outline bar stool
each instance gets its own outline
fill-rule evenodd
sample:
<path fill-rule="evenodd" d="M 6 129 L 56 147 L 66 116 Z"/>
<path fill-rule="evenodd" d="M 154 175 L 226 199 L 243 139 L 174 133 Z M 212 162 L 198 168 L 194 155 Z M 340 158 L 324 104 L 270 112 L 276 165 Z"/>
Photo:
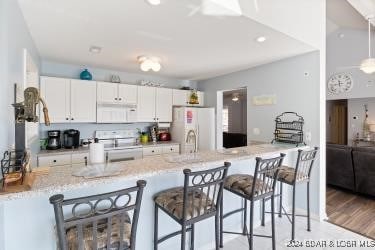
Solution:
<path fill-rule="evenodd" d="M 274 212 L 274 192 L 276 183 L 275 179 L 278 175 L 278 171 L 286 154 L 281 154 L 277 157 L 268 159 L 263 159 L 259 157 L 256 158 L 256 163 L 254 175 L 238 174 L 228 176 L 225 182 L 224 189 L 243 198 L 244 202 L 244 206 L 242 208 L 223 214 L 223 199 L 220 209 L 220 247 L 223 247 L 223 233 L 238 234 L 246 235 L 248 237 L 249 249 L 253 249 L 253 236 L 272 238 L 272 246 L 273 250 L 276 250 Z M 271 210 L 272 216 L 272 236 L 264 235 L 257 235 L 253 233 L 254 209 L 254 203 L 257 201 L 269 197 L 272 202 Z M 223 219 L 238 212 L 244 212 L 243 221 L 243 233 L 223 231 Z M 247 225 L 247 201 L 250 201 L 250 232 L 248 232 Z"/>
<path fill-rule="evenodd" d="M 203 171 L 192 172 L 190 169 L 184 169 L 184 186 L 170 189 L 160 192 L 154 196 L 155 207 L 154 230 L 154 250 L 158 250 L 158 244 L 177 235 L 181 234 L 181 250 L 185 250 L 186 238 L 186 232 L 191 232 L 190 245 L 190 249 L 194 250 L 194 224 L 198 222 L 209 218 L 215 216 L 215 231 L 216 249 L 219 250 L 219 207 L 222 197 L 224 180 L 226 179 L 228 169 L 231 164 L 225 161 L 224 166 Z M 158 209 L 160 209 L 181 225 L 182 229 L 179 231 L 171 233 L 158 239 Z"/>
<path fill-rule="evenodd" d="M 278 176 L 278 180 L 280 183 L 280 190 L 279 194 L 274 195 L 279 197 L 279 217 L 283 217 L 281 216 L 285 214 L 292 225 L 292 231 L 291 240 L 295 239 L 295 216 L 303 217 L 307 217 L 307 231 L 311 231 L 310 206 L 310 179 L 312 167 L 317 156 L 319 150 L 318 146 L 313 148 L 315 149 L 306 151 L 302 150 L 298 150 L 298 154 L 297 158 L 296 167 L 294 168 L 286 166 L 281 166 Z M 295 215 L 296 188 L 297 184 L 307 183 L 307 215 Z M 292 214 L 288 214 L 285 210 L 282 204 L 283 186 L 284 183 L 288 185 L 292 186 L 293 193 L 292 204 Z M 262 224 L 264 227 L 264 221 L 265 213 L 264 204 L 267 199 L 263 200 L 263 209 Z"/>
<path fill-rule="evenodd" d="M 130 188 L 108 193 L 65 200 L 63 194 L 58 194 L 53 196 L 49 199 L 54 208 L 59 249 L 62 250 L 89 250 L 93 249 L 130 250 L 134 250 L 136 243 L 136 233 L 143 191 L 147 181 L 139 180 L 136 186 Z M 71 210 L 68 217 L 65 210 Z M 128 213 L 132 211 L 132 219 Z"/>

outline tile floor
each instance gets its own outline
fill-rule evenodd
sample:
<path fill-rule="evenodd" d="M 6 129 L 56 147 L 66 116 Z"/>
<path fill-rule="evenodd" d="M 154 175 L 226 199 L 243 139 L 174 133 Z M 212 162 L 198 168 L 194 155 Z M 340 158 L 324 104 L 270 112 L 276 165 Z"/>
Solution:
<path fill-rule="evenodd" d="M 276 217 L 276 232 L 277 250 L 296 249 L 323 249 L 325 250 L 342 249 L 358 250 L 363 249 L 375 249 L 375 241 L 339 227 L 327 222 L 321 222 L 312 220 L 312 232 L 306 232 L 306 218 L 296 218 L 296 240 L 302 241 L 306 245 L 305 240 L 312 240 L 316 242 L 318 240 L 322 241 L 326 240 L 328 242 L 331 240 L 335 241 L 340 240 L 351 241 L 349 242 L 356 241 L 357 246 L 350 247 L 341 245 L 342 246 L 328 247 L 309 247 L 305 245 L 300 247 L 287 247 L 286 245 L 291 233 L 291 225 L 285 216 L 281 218 Z M 224 250 L 237 250 L 248 249 L 247 239 L 246 236 L 239 236 L 239 237 L 224 244 Z M 270 239 L 255 237 L 254 244 L 254 250 L 268 250 L 272 249 L 271 243 Z M 269 222 L 265 227 L 259 227 L 255 229 L 255 234 L 260 234 L 269 233 L 271 229 Z M 365 241 L 371 245 L 367 247 L 360 247 L 358 241 Z"/>

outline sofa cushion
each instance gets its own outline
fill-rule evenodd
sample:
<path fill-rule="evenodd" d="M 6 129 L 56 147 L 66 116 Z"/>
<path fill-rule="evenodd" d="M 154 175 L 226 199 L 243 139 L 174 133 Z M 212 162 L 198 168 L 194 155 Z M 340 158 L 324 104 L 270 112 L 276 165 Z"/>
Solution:
<path fill-rule="evenodd" d="M 368 195 L 375 196 L 375 147 L 354 147 L 353 150 L 353 158 L 355 174 L 356 186 L 356 191 Z"/>
<path fill-rule="evenodd" d="M 355 184 L 354 171 L 352 159 L 352 147 L 345 145 L 327 144 L 326 164 L 327 184 L 333 185 L 353 191 L 355 191 Z"/>

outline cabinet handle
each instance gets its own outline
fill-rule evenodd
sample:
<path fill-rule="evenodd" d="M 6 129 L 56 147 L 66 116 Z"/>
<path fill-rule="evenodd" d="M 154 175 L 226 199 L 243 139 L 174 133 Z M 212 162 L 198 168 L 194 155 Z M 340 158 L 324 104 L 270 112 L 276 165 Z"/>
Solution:
<path fill-rule="evenodd" d="M 58 162 L 56 161 L 58 160 L 53 160 L 54 163 Z"/>
<path fill-rule="evenodd" d="M 154 153 L 154 150 L 152 150 L 152 153 Z"/>
<path fill-rule="evenodd" d="M 69 120 L 68 116 L 66 119 L 67 120 Z"/>
<path fill-rule="evenodd" d="M 115 98 L 115 100 L 118 100 L 118 98 Z"/>
<path fill-rule="evenodd" d="M 71 120 L 74 120 L 74 118 L 71 118 Z"/>
<path fill-rule="evenodd" d="M 119 98 L 120 102 L 122 99 L 123 98 Z"/>

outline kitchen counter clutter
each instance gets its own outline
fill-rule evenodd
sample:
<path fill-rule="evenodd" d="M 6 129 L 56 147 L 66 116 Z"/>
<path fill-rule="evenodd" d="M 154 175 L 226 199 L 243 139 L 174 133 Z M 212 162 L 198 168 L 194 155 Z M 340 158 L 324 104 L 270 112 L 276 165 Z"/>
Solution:
<path fill-rule="evenodd" d="M 221 166 L 227 161 L 232 162 L 228 174 L 253 174 L 255 166 L 255 157 L 266 157 L 278 156 L 281 152 L 286 154 L 284 164 L 293 166 L 299 148 L 289 145 L 273 144 L 262 144 L 227 150 L 203 151 L 189 156 L 176 154 L 151 156 L 136 160 L 123 162 L 110 163 L 117 175 L 108 177 L 92 178 L 74 176 L 76 170 L 82 168 L 74 165 L 50 167 L 47 175 L 37 176 L 30 190 L 21 192 L 0 195 L 0 217 L 2 221 L 0 225 L 0 232 L 6 232 L 6 240 L 0 250 L 36 249 L 41 250 L 47 250 L 56 249 L 55 221 L 53 209 L 48 200 L 50 196 L 57 194 L 63 194 L 66 199 L 83 196 L 93 195 L 123 189 L 134 185 L 136 181 L 142 179 L 147 181 L 147 186 L 144 191 L 143 195 L 137 234 L 142 236 L 137 239 L 137 249 L 153 249 L 153 230 L 151 225 L 154 217 L 154 209 L 153 198 L 156 193 L 174 187 L 183 185 L 184 178 L 182 169 L 189 168 L 195 171 Z M 197 229 L 196 242 L 200 249 L 212 249 L 212 245 L 215 240 L 213 232 L 205 228 L 213 228 L 214 220 L 207 220 Z M 238 231 L 243 217 L 239 214 L 226 218 L 225 230 Z M 161 233 L 173 230 L 178 230 L 177 224 L 160 213 L 159 218 L 163 223 L 158 227 Z M 242 201 L 225 191 L 225 209 L 229 211 L 239 207 Z M 162 244 L 161 249 L 179 249 L 179 236 Z M 289 201 L 288 196 L 290 190 L 285 190 L 283 195 L 285 201 Z M 231 235 L 224 236 L 224 242 L 230 241 Z M 259 215 L 256 211 L 254 221 L 260 221 Z M 260 206 L 256 203 L 254 210 L 259 212 Z M 19 240 L 19 235 L 22 235 L 22 241 Z M 271 205 L 267 203 L 267 209 Z M 266 221 L 271 220 L 267 216 Z"/>
<path fill-rule="evenodd" d="M 110 177 L 102 178 L 88 179 L 73 176 L 72 173 L 78 167 L 82 168 L 81 165 L 70 164 L 67 166 L 57 166 L 50 169 L 48 176 L 44 176 L 36 179 L 33 186 L 30 191 L 21 193 L 9 194 L 5 196 L 0 196 L 0 201 L 6 199 L 6 200 L 17 199 L 24 197 L 28 197 L 43 194 L 52 194 L 90 185 L 95 185 L 112 182 L 121 179 L 144 179 L 153 176 L 171 172 L 181 172 L 184 168 L 199 169 L 204 169 L 209 166 L 222 164 L 225 161 L 234 161 L 251 159 L 258 156 L 265 157 L 268 155 L 282 152 L 295 151 L 298 149 L 290 145 L 280 144 L 262 144 L 257 145 L 227 150 L 208 151 L 204 152 L 196 153 L 193 161 L 179 161 L 173 160 L 173 155 L 160 155 L 152 156 L 141 159 L 130 161 L 114 163 L 109 163 L 109 165 L 113 164 L 120 165 L 121 170 L 119 175 Z M 172 142 L 166 143 L 156 144 L 159 145 L 179 145 Z M 150 143 L 144 148 L 153 147 Z"/>

